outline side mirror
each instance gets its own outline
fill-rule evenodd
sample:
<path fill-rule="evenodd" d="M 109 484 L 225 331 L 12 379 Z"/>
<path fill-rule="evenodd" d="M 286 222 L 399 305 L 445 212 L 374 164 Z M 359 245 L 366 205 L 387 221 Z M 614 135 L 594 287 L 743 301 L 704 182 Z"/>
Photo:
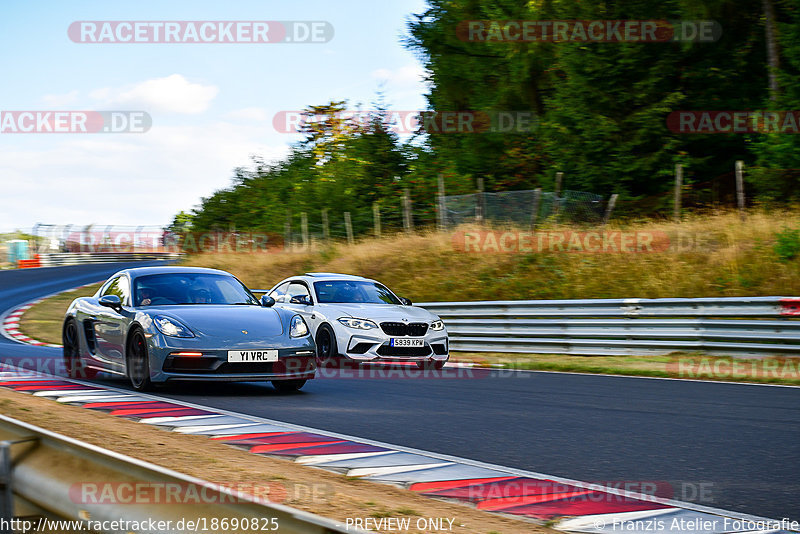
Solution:
<path fill-rule="evenodd" d="M 260 302 L 263 307 L 271 307 L 275 304 L 275 300 L 271 297 L 270 296 L 265 294 L 261 297 Z"/>
<path fill-rule="evenodd" d="M 312 304 L 309 297 L 305 295 L 297 295 L 290 298 L 290 303 L 297 304 L 310 305 Z"/>
<path fill-rule="evenodd" d="M 115 310 L 116 311 L 120 311 L 122 307 L 122 302 L 119 296 L 115 295 L 107 295 L 100 297 L 99 301 L 98 301 L 101 306 L 107 307 Z"/>
<path fill-rule="evenodd" d="M 400 297 L 400 300 L 403 305 L 410 306 L 412 305 L 412 301 L 410 299 L 402 297 Z"/>

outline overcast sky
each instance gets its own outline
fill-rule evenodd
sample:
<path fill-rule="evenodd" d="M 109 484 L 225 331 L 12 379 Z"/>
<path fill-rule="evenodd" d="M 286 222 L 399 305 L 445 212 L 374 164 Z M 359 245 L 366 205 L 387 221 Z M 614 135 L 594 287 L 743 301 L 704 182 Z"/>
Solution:
<path fill-rule="evenodd" d="M 297 137 L 276 131 L 271 122 L 276 113 L 344 98 L 369 110 L 380 89 L 393 110 L 424 109 L 424 87 L 420 62 L 401 43 L 410 14 L 422 12 L 425 1 L 305 0 L 301 2 L 242 0 L 234 2 L 141 0 L 134 2 L 80 1 L 27 2 L 6 0 L 0 22 L 1 69 L 0 111 L 141 110 L 152 116 L 152 127 L 145 133 L 0 133 L 0 231 L 31 228 L 35 223 L 78 224 L 167 225 L 178 211 L 191 209 L 205 196 L 229 184 L 234 167 L 248 165 L 253 154 L 270 161 L 282 157 Z M 336 34 L 328 43 L 275 43 L 163 44 L 141 43 L 89 44 L 71 41 L 67 28 L 75 21 L 328 21 Z"/>

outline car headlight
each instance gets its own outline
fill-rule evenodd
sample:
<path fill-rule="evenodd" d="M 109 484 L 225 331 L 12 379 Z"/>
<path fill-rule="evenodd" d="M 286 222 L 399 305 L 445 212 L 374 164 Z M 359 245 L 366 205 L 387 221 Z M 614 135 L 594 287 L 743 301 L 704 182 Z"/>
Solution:
<path fill-rule="evenodd" d="M 303 337 L 308 335 L 309 331 L 308 327 L 303 318 L 299 315 L 294 315 L 291 320 L 290 325 L 290 337 L 296 338 L 297 337 Z"/>
<path fill-rule="evenodd" d="M 368 329 L 379 328 L 375 322 L 369 320 L 353 318 L 346 318 L 344 317 L 337 320 L 342 324 L 350 328 L 359 329 L 370 330 Z"/>
<path fill-rule="evenodd" d="M 154 316 L 153 320 L 157 328 L 162 334 L 173 337 L 186 338 L 194 337 L 194 335 L 190 329 L 174 319 L 164 316 Z"/>
<path fill-rule="evenodd" d="M 444 325 L 443 321 L 439 320 L 438 320 L 431 322 L 431 330 L 440 331 L 444 329 Z"/>

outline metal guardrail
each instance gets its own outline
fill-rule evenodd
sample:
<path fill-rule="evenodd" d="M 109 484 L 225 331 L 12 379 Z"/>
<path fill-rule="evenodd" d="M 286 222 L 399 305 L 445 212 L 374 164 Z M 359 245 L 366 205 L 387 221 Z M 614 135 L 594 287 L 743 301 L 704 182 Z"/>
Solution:
<path fill-rule="evenodd" d="M 171 521 L 169 528 L 158 528 L 159 532 L 178 534 L 202 529 L 186 529 L 186 521 L 205 518 L 209 530 L 230 533 L 250 533 L 264 530 L 265 520 L 275 519 L 281 533 L 337 533 L 354 532 L 340 523 L 283 505 L 256 501 L 254 497 L 236 492 L 223 485 L 217 485 L 63 436 L 5 416 L 0 415 L 0 509 L 8 523 L 12 508 L 15 516 L 37 516 L 95 523 L 104 521 L 110 526 L 105 532 L 124 533 L 132 530 L 120 525 L 119 520 L 146 524 L 150 521 Z M 112 499 L 94 497 L 106 495 L 94 486 L 103 487 L 107 483 L 110 489 L 125 483 L 132 488 L 126 495 L 138 497 L 117 502 Z M 193 487 L 203 498 L 175 499 L 175 489 Z M 159 495 L 152 487 L 160 484 L 161 496 L 172 495 L 170 502 L 158 502 L 150 496 Z M 213 518 L 228 520 L 225 527 L 211 528 Z M 93 498 L 83 498 L 86 484 L 91 484 Z M 140 499 L 138 489 L 148 487 L 152 490 Z M 233 518 L 237 518 L 238 528 L 233 528 Z M 250 528 L 255 520 L 258 528 Z"/>
<path fill-rule="evenodd" d="M 563 353 L 581 355 L 620 355 L 665 354 L 677 351 L 702 351 L 711 354 L 760 356 L 773 355 L 800 355 L 800 321 L 792 320 L 792 316 L 800 316 L 800 298 L 784 297 L 743 297 L 739 298 L 545 300 L 423 303 L 417 304 L 442 317 L 447 326 L 452 350 L 484 352 Z"/>
<path fill-rule="evenodd" d="M 93 253 L 61 253 L 39 254 L 39 260 L 42 267 L 79 264 L 92 263 L 124 262 L 131 261 L 162 260 L 173 260 L 182 256 L 182 254 L 176 253 L 150 252 L 95 252 Z"/>

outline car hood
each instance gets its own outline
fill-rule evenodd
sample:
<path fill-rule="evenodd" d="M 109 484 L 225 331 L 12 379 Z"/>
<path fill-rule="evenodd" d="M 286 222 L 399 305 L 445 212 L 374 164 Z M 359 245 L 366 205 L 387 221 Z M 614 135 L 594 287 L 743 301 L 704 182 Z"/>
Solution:
<path fill-rule="evenodd" d="M 401 321 L 406 318 L 409 322 L 430 322 L 437 318 L 434 314 L 420 307 L 385 304 L 338 303 L 336 304 L 323 304 L 320 306 L 327 306 L 329 310 L 340 312 L 342 317 L 346 314 L 356 318 L 369 319 L 380 321 Z"/>
<path fill-rule="evenodd" d="M 249 339 L 254 339 L 262 337 L 275 337 L 283 334 L 283 328 L 279 313 L 274 309 L 255 306 L 216 305 L 188 305 L 180 306 L 151 307 L 146 310 L 150 316 L 163 315 L 177 319 L 197 334 L 210 337 L 231 340 L 245 336 Z M 242 330 L 247 331 L 245 335 Z"/>

